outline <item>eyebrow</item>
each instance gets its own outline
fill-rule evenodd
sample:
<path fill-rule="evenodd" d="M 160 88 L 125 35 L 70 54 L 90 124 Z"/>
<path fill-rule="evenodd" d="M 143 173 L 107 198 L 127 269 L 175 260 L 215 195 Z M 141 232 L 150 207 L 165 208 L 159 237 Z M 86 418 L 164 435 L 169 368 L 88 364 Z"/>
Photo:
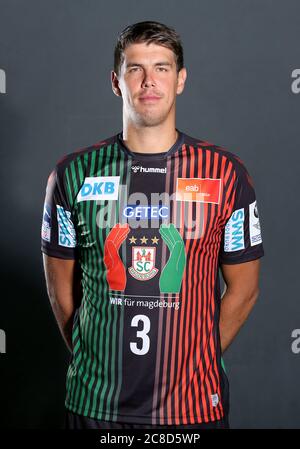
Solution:
<path fill-rule="evenodd" d="M 164 61 L 160 61 L 162 62 L 158 62 L 153 65 L 157 66 L 172 66 L 172 64 L 168 62 Z M 126 68 L 129 68 L 134 66 L 143 67 L 143 64 L 137 63 L 131 62 L 133 63 L 128 63 L 126 66 Z"/>

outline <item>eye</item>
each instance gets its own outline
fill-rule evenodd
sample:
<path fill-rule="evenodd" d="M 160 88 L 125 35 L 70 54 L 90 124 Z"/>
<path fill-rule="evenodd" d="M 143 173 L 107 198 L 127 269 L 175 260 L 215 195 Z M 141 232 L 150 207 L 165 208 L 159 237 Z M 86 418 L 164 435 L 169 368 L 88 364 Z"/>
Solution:
<path fill-rule="evenodd" d="M 130 72 L 135 71 L 139 69 L 139 67 L 135 67 L 133 68 L 132 68 L 129 70 Z"/>
<path fill-rule="evenodd" d="M 157 68 L 161 71 L 167 71 L 167 69 L 163 67 L 162 67 Z"/>

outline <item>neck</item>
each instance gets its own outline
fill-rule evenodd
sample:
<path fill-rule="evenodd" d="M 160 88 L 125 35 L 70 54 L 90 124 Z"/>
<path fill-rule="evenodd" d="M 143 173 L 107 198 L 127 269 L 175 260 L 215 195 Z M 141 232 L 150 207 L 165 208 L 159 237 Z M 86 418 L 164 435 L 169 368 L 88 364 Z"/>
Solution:
<path fill-rule="evenodd" d="M 178 137 L 178 132 L 176 131 L 175 124 L 171 127 L 169 126 L 167 127 L 163 124 L 153 127 L 137 127 L 132 125 L 123 126 L 123 140 L 125 144 L 130 150 L 134 152 L 147 153 L 158 153 L 162 152 L 167 151 L 173 146 L 176 141 Z"/>

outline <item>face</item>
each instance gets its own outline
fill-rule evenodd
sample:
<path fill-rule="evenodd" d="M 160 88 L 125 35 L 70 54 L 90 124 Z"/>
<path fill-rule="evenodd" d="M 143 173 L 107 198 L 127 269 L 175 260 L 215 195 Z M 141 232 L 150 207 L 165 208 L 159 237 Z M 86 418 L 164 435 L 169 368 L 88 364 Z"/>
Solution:
<path fill-rule="evenodd" d="M 172 50 L 152 43 L 148 45 L 143 43 L 129 45 L 124 52 L 124 60 L 120 70 L 120 78 L 112 71 L 112 85 L 114 93 L 123 98 L 123 111 L 125 118 L 139 126 L 156 126 L 164 122 L 169 118 L 173 116 L 175 121 L 175 105 L 176 95 L 180 94 L 183 90 L 186 77 L 186 70 L 184 67 L 177 75 L 175 56 Z"/>

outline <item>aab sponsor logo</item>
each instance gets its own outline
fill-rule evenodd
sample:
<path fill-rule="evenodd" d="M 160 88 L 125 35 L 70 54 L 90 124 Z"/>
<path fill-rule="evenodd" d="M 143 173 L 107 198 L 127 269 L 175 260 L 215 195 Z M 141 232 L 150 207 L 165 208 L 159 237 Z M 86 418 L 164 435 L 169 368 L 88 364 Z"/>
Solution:
<path fill-rule="evenodd" d="M 161 173 L 165 174 L 167 171 L 166 166 L 165 168 L 153 167 L 146 167 L 135 165 L 131 167 L 131 170 L 135 173 Z"/>
<path fill-rule="evenodd" d="M 221 179 L 203 178 L 177 178 L 176 196 L 176 200 L 179 201 L 197 202 L 219 204 L 220 200 L 221 188 Z"/>
<path fill-rule="evenodd" d="M 2 69 L 0 69 L 0 92 L 1 94 L 5 94 L 6 92 L 6 74 L 4 70 Z"/>
<path fill-rule="evenodd" d="M 300 92 L 300 69 L 294 69 L 291 74 L 291 76 L 293 79 L 293 81 L 291 85 L 291 89 L 294 94 L 299 94 Z"/>
<path fill-rule="evenodd" d="M 92 200 L 117 200 L 118 198 L 119 181 L 120 177 L 118 176 L 109 176 L 105 177 L 86 177 L 77 197 L 77 202 Z"/>
<path fill-rule="evenodd" d="M 6 353 L 6 335 L 4 330 L 0 329 L 0 354 L 2 354 Z"/>
<path fill-rule="evenodd" d="M 294 329 L 291 334 L 291 338 L 293 339 L 291 346 L 291 349 L 294 354 L 299 354 L 300 352 L 300 329 Z"/>

